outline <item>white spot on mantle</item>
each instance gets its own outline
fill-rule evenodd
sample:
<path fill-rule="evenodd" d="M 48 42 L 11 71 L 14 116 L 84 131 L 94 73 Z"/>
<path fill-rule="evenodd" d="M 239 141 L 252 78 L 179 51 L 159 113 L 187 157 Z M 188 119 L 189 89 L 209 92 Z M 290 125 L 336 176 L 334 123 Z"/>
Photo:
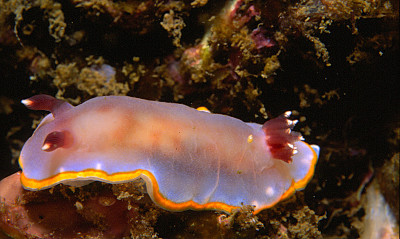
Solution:
<path fill-rule="evenodd" d="M 266 195 L 270 197 L 274 195 L 275 191 L 270 185 L 265 191 Z"/>

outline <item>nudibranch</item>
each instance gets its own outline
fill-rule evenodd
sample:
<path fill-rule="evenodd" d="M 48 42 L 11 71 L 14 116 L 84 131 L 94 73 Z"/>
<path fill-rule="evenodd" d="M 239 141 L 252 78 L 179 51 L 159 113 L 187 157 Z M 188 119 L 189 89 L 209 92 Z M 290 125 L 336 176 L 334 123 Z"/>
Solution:
<path fill-rule="evenodd" d="M 162 208 L 173 211 L 210 209 L 224 211 L 228 213 L 242 205 L 254 205 L 256 213 L 275 204 L 300 189 L 304 188 L 313 175 L 319 152 L 319 147 L 305 143 L 300 133 L 291 130 L 297 122 L 288 119 L 290 111 L 263 124 L 247 123 L 233 117 L 197 110 L 181 104 L 157 102 L 124 96 L 109 96 L 93 98 L 75 107 L 66 102 L 47 95 L 37 95 L 22 101 L 29 109 L 50 111 L 23 147 L 19 160 L 22 169 L 21 182 L 26 190 L 42 190 L 61 183 L 76 186 L 80 186 L 96 181 L 116 184 L 132 181 L 141 177 L 146 183 L 147 192 L 153 201 Z"/>

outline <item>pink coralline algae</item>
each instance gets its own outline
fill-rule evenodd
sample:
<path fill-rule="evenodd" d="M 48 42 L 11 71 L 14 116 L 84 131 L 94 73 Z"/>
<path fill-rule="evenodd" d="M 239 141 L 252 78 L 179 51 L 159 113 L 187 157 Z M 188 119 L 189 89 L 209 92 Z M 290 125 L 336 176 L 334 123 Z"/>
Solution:
<path fill-rule="evenodd" d="M 0 181 L 0 230 L 6 233 L 13 238 L 76 238 L 82 236 L 93 238 L 121 238 L 130 235 L 130 227 L 129 222 L 135 219 L 137 212 L 136 208 L 131 206 L 131 210 L 127 209 L 127 202 L 122 200 L 117 200 L 117 197 L 112 194 L 111 190 L 100 190 L 96 195 L 90 196 L 84 199 L 71 195 L 77 195 L 72 193 L 73 188 L 65 190 L 64 196 L 52 189 L 41 193 L 30 192 L 23 189 L 20 182 L 20 173 L 16 173 Z"/>
<path fill-rule="evenodd" d="M 265 47 L 271 47 L 275 46 L 275 44 L 272 39 L 269 38 L 265 36 L 265 30 L 261 28 L 256 28 L 258 29 L 253 30 L 251 34 L 251 37 L 255 44 L 257 49 L 261 49 Z"/>

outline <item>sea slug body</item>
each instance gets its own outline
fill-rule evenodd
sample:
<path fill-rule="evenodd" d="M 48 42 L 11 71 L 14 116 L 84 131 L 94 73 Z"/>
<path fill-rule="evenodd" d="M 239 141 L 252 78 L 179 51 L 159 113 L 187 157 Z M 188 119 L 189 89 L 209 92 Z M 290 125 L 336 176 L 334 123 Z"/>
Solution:
<path fill-rule="evenodd" d="M 163 208 L 173 211 L 211 209 L 229 212 L 242 205 L 254 205 L 256 213 L 275 204 L 300 189 L 304 188 L 313 175 L 320 147 L 303 142 L 300 133 L 291 131 L 296 122 L 288 119 L 290 111 L 263 124 L 247 123 L 233 117 L 201 111 L 180 104 L 156 102 L 123 96 L 109 96 L 93 98 L 75 107 L 65 102 L 46 95 L 38 95 L 22 101 L 29 108 L 36 110 L 46 110 L 51 112 L 42 121 L 33 134 L 24 145 L 19 160 L 22 169 L 21 180 L 24 187 L 29 190 L 39 190 L 48 188 L 60 183 L 77 186 L 96 181 L 111 183 L 119 183 L 131 181 L 139 177 L 145 180 L 148 193 L 154 202 Z"/>

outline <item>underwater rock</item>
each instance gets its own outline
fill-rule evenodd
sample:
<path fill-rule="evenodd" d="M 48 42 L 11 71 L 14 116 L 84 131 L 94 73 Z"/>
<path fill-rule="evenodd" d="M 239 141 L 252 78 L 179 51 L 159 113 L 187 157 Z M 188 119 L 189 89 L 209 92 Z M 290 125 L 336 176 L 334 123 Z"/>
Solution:
<path fill-rule="evenodd" d="M 137 214 L 137 209 L 134 205 L 130 205 L 130 211 L 128 208 L 128 202 L 123 200 L 118 200 L 111 190 L 104 189 L 95 194 L 85 197 L 78 194 L 72 193 L 73 188 L 68 189 L 68 187 L 48 190 L 40 192 L 32 192 L 24 190 L 20 182 L 20 173 L 18 172 L 4 179 L 0 183 L 0 230 L 14 238 L 76 238 L 80 237 L 101 238 L 122 238 L 130 235 L 130 222 L 135 221 Z"/>

